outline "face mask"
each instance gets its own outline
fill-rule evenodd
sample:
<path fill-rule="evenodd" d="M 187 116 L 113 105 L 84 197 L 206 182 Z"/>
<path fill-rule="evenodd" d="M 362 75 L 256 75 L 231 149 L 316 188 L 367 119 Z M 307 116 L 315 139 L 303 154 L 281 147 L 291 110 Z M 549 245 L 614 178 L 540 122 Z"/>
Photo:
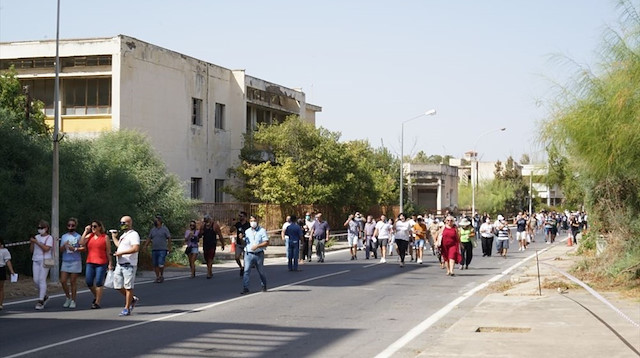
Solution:
<path fill-rule="evenodd" d="M 306 215 L 305 217 L 307 221 L 308 220 L 311 218 L 310 215 Z"/>
<path fill-rule="evenodd" d="M 127 229 L 127 225 L 126 224 L 122 224 L 120 227 L 121 230 L 123 231 Z"/>
<path fill-rule="evenodd" d="M 38 233 L 42 235 L 46 233 L 46 229 L 38 229 Z"/>
<path fill-rule="evenodd" d="M 253 221 L 251 221 L 250 224 L 251 227 L 255 229 L 257 226 L 257 222 Z"/>

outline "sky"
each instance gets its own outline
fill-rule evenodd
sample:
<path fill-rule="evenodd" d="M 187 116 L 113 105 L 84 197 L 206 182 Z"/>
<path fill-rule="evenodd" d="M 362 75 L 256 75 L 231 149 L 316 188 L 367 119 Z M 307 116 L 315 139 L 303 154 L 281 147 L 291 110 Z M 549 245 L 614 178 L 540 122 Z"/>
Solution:
<path fill-rule="evenodd" d="M 322 107 L 315 124 L 342 134 L 341 140 L 368 140 L 373 147 L 385 146 L 399 156 L 402 123 L 434 108 L 437 115 L 420 117 L 404 123 L 404 153 L 448 154 L 458 157 L 475 148 L 481 161 L 505 160 L 509 155 L 518 161 L 525 152 L 535 161 L 544 161 L 544 148 L 539 137 L 542 122 L 550 117 L 550 107 L 559 84 L 563 85 L 582 66 L 597 68 L 603 33 L 609 27 L 615 28 L 618 16 L 614 0 L 468 0 L 360 1 L 338 0 L 306 1 L 283 0 L 261 1 L 223 0 L 113 0 L 107 1 L 61 0 L 60 39 L 106 37 L 123 34 L 230 69 L 244 69 L 250 75 L 291 88 L 303 88 L 308 102 Z M 56 0 L 0 0 L 0 42 L 56 39 Z"/>

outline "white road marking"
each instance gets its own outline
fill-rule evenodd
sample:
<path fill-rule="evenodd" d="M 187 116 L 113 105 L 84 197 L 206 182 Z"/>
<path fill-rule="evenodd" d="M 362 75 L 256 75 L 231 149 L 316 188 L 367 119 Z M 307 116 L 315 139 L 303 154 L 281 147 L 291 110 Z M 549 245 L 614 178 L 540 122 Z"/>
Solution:
<path fill-rule="evenodd" d="M 139 326 L 170 319 L 182 316 L 191 313 L 203 311 L 211 308 L 236 301 L 250 297 L 255 296 L 255 294 L 236 297 L 223 301 L 213 303 L 197 308 L 161 317 L 146 321 L 143 321 L 89 334 L 82 336 L 76 337 L 59 342 L 39 347 L 4 357 L 9 358 L 19 357 L 42 351 L 47 349 L 74 342 L 110 333 L 128 329 Z M 336 272 L 315 277 L 303 280 L 297 282 L 271 289 L 271 291 L 277 291 L 289 287 L 324 278 L 338 275 L 350 272 L 350 270 L 344 270 L 342 271 Z"/>
<path fill-rule="evenodd" d="M 377 358 L 386 358 L 391 356 L 425 331 L 445 316 L 458 305 L 479 291 L 485 288 L 490 284 L 502 278 L 509 273 L 526 262 L 536 257 L 535 253 L 510 267 L 504 271 L 481 284 L 468 291 L 445 306 L 410 330 L 403 336 L 390 345 L 383 351 L 374 357 Z M 538 254 L 542 253 L 550 249 L 550 246 L 544 249 L 539 251 Z"/>

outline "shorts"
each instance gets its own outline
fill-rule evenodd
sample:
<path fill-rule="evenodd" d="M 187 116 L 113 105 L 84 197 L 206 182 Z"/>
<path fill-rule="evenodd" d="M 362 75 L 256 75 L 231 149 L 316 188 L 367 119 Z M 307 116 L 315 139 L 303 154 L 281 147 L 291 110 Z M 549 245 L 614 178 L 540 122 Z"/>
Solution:
<path fill-rule="evenodd" d="M 386 247 L 388 244 L 388 238 L 378 238 L 377 240 L 378 246 L 382 247 Z"/>
<path fill-rule="evenodd" d="M 212 260 L 214 259 L 216 251 L 216 247 L 209 248 L 209 247 L 203 249 L 204 253 L 204 257 L 206 261 Z"/>
<path fill-rule="evenodd" d="M 502 251 L 502 249 L 508 249 L 509 247 L 509 239 L 503 240 L 498 239 L 497 241 L 496 239 L 496 245 L 497 251 Z"/>
<path fill-rule="evenodd" d="M 117 264 L 114 273 L 114 289 L 119 289 L 123 288 L 129 290 L 134 289 L 134 284 L 137 268 L 136 266 L 128 265 L 121 266 L 120 264 Z"/>
<path fill-rule="evenodd" d="M 3 266 L 1 267 L 0 268 L 0 281 L 5 281 L 6 279 L 6 268 L 7 267 Z"/>
<path fill-rule="evenodd" d="M 152 258 L 153 266 L 156 267 L 164 267 L 167 254 L 167 250 L 152 250 Z"/>
<path fill-rule="evenodd" d="M 86 270 L 85 281 L 88 287 L 93 287 L 94 285 L 97 287 L 103 287 L 107 270 L 107 264 L 101 264 L 87 263 Z"/>
<path fill-rule="evenodd" d="M 353 246 L 357 245 L 358 241 L 358 236 L 354 234 L 348 234 L 347 236 L 348 244 L 349 246 Z"/>
<path fill-rule="evenodd" d="M 191 248 L 189 253 L 192 254 L 198 254 L 199 252 L 199 251 L 198 247 L 195 247 Z"/>
<path fill-rule="evenodd" d="M 526 231 L 521 231 L 523 232 L 517 232 L 516 237 L 518 241 L 523 241 L 527 239 L 527 236 Z"/>
<path fill-rule="evenodd" d="M 82 271 L 82 263 L 79 259 L 75 261 L 62 261 L 62 264 L 60 270 L 61 272 L 74 273 L 81 273 Z"/>
<path fill-rule="evenodd" d="M 423 239 L 417 239 L 415 242 L 415 248 L 424 248 L 425 246 L 425 240 Z"/>

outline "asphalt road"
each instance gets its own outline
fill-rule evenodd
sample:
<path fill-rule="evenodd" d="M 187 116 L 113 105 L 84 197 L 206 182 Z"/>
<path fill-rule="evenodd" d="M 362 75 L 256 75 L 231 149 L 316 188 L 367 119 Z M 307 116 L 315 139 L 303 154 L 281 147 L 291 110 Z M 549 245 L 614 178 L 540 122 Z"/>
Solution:
<path fill-rule="evenodd" d="M 519 253 L 514 242 L 507 259 L 497 256 L 482 258 L 480 246 L 474 249 L 474 258 L 469 270 L 458 271 L 455 277 L 447 277 L 434 256 L 426 255 L 422 265 L 409 262 L 401 269 L 396 261 L 397 256 L 391 256 L 386 264 L 379 264 L 377 260 L 364 260 L 364 252 L 359 252 L 359 260 L 351 262 L 348 251 L 329 252 L 325 263 L 306 263 L 300 272 L 288 272 L 284 259 L 269 259 L 266 266 L 269 291 L 262 294 L 256 270 L 251 275 L 251 295 L 240 295 L 241 280 L 235 267 L 214 267 L 214 278 L 208 281 L 202 276 L 191 279 L 185 275 L 167 279 L 163 284 L 155 284 L 144 278 L 138 278 L 135 293 L 141 300 L 130 317 L 118 317 L 124 299 L 118 292 L 107 290 L 100 310 L 90 310 L 91 296 L 87 292 L 79 296 L 77 310 L 62 309 L 63 297 L 52 298 L 44 311 L 35 311 L 33 302 L 6 305 L 0 319 L 0 356 L 121 358 L 130 357 L 370 357 L 378 355 L 426 319 L 469 290 L 481 284 L 545 246 L 543 238 L 539 237 L 529 250 Z M 462 302 L 430 328 L 404 343 L 392 356 L 412 357 L 428 349 L 435 337 L 471 309 L 482 297 L 479 293 Z"/>

